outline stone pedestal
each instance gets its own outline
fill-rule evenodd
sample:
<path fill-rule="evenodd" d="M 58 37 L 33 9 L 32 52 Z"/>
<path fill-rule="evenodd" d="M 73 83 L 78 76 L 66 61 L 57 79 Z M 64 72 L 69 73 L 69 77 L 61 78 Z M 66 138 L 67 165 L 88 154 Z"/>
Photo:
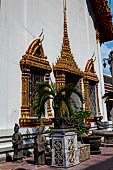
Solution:
<path fill-rule="evenodd" d="M 85 161 L 89 159 L 90 159 L 90 144 L 79 144 L 78 146 L 79 160 L 81 162 Z"/>
<path fill-rule="evenodd" d="M 109 131 L 108 131 L 104 133 L 104 138 L 105 146 L 113 146 L 113 132 Z"/>
<path fill-rule="evenodd" d="M 90 144 L 90 153 L 91 155 L 100 154 L 101 152 L 99 147 L 100 147 L 101 136 L 84 136 L 86 137 L 82 137 L 84 145 L 85 144 Z"/>
<path fill-rule="evenodd" d="M 58 167 L 62 167 L 67 168 L 75 165 L 79 163 L 78 149 L 77 138 L 77 134 L 75 133 L 75 129 L 55 129 L 53 130 L 52 141 L 52 166 Z"/>

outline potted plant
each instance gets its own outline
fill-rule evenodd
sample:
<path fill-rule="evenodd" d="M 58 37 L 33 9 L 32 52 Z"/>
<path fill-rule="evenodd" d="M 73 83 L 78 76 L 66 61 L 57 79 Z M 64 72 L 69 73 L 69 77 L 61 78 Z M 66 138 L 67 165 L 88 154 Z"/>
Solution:
<path fill-rule="evenodd" d="M 75 102 L 73 105 L 71 99 L 71 94 L 74 93 L 77 95 L 82 103 L 84 102 L 84 100 L 81 94 L 75 87 L 66 85 L 60 89 L 57 89 L 55 84 L 51 82 L 51 84 L 49 84 L 46 82 L 39 82 L 41 83 L 37 83 L 36 86 L 35 90 L 36 90 L 35 94 L 34 107 L 39 119 L 41 120 L 41 124 L 42 122 L 42 121 L 41 117 L 45 111 L 45 104 L 48 100 L 52 100 L 52 107 L 54 111 L 54 118 L 52 119 L 54 123 L 54 127 L 57 128 L 64 128 L 75 127 L 77 116 L 79 117 L 79 114 L 75 114 L 78 112 L 76 111 L 81 112 L 81 109 L 78 109 Z"/>

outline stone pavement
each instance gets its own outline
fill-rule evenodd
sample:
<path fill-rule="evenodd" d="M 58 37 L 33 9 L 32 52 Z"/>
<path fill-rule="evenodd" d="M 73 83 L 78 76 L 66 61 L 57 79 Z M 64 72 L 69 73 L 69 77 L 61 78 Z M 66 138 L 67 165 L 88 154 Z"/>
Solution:
<path fill-rule="evenodd" d="M 67 169 L 70 170 L 113 170 L 113 147 L 101 147 L 101 154 L 97 155 L 91 155 L 90 159 L 79 164 L 73 167 Z M 23 162 L 19 163 L 10 162 L 0 163 L 0 170 L 62 170 L 65 168 L 56 168 L 45 165 L 46 166 L 38 166 L 34 165 L 33 158 L 34 157 L 30 157 L 28 158 L 23 160 Z"/>

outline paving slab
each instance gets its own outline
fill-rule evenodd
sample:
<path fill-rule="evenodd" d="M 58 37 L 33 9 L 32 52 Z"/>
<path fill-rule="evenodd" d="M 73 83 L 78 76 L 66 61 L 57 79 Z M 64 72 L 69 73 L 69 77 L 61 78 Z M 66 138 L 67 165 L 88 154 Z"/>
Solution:
<path fill-rule="evenodd" d="M 83 162 L 73 167 L 69 168 L 66 169 L 71 170 L 113 170 L 113 147 L 101 147 L 101 154 L 95 155 L 91 155 L 89 160 Z M 42 166 L 38 166 L 34 165 L 34 160 L 33 162 L 34 158 L 32 157 L 31 157 L 24 159 L 23 162 L 19 163 L 12 162 L 8 162 L 0 163 L 0 170 L 63 170 L 66 168 L 58 168 L 47 166 L 48 165 Z"/>

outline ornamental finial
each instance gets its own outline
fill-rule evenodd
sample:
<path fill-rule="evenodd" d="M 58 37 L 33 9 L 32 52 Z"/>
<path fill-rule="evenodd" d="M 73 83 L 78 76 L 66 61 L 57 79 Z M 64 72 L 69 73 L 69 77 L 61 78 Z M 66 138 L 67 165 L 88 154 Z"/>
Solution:
<path fill-rule="evenodd" d="M 111 0 L 109 0 L 109 9 L 111 9 Z"/>
<path fill-rule="evenodd" d="M 66 10 L 66 0 L 65 0 L 64 11 L 64 36 L 68 37 L 66 36 L 68 36 L 67 29 L 67 23 Z"/>
<path fill-rule="evenodd" d="M 67 23 L 66 10 L 67 9 L 66 4 L 66 0 L 64 0 L 64 31 L 63 42 L 62 46 L 61 55 L 63 57 L 70 57 L 71 56 L 71 52 L 69 40 L 68 35 L 67 27 Z"/>

